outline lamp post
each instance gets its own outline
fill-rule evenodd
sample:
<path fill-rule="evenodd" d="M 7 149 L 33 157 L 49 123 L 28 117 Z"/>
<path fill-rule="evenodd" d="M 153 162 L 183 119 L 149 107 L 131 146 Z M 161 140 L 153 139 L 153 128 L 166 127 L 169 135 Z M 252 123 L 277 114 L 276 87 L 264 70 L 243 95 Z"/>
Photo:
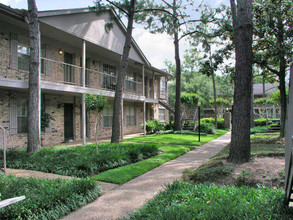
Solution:
<path fill-rule="evenodd" d="M 200 124 L 200 107 L 201 103 L 199 101 L 198 106 L 198 140 L 200 143 L 200 129 L 201 131 Z"/>

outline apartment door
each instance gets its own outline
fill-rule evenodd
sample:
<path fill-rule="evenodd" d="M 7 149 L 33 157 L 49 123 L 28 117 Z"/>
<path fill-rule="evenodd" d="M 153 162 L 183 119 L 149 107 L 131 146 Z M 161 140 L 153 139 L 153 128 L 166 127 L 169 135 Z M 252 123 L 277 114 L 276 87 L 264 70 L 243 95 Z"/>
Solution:
<path fill-rule="evenodd" d="M 74 136 L 73 127 L 73 104 L 66 104 L 65 102 L 64 107 L 64 133 L 65 141 L 72 140 L 73 140 Z"/>
<path fill-rule="evenodd" d="M 72 65 L 73 65 L 73 54 L 67 53 L 65 51 L 64 56 L 64 63 L 67 63 L 65 64 L 64 64 L 64 81 L 67 82 L 74 82 L 74 69 Z M 68 64 L 70 65 L 65 65 Z"/>

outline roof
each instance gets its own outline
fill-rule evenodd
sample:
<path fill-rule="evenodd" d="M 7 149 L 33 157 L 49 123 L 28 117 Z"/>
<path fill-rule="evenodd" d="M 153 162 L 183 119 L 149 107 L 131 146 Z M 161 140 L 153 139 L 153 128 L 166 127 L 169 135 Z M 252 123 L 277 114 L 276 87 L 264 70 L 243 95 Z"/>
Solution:
<path fill-rule="evenodd" d="M 276 83 L 273 84 L 269 83 L 265 83 L 265 94 L 269 94 L 274 92 L 276 92 L 274 91 L 278 89 L 278 84 Z M 263 95 L 263 84 L 261 83 L 259 84 L 253 84 L 253 87 L 254 95 Z"/>
<path fill-rule="evenodd" d="M 93 11 L 89 8 L 76 8 L 74 9 L 63 9 L 55 10 L 39 11 L 38 14 L 39 18 L 49 17 L 52 16 L 67 15 L 85 13 L 89 13 Z M 24 22 L 24 17 L 27 11 L 22 9 L 23 10 L 15 9 L 0 3 L 0 12 L 12 16 L 17 19 L 23 20 Z M 152 66 L 134 39 L 132 37 L 132 42 L 135 50 L 139 53 L 144 61 L 148 67 L 155 71 L 167 76 L 171 77 L 172 75 L 165 71 L 160 70 Z M 125 34 L 127 30 L 124 24 L 121 20 L 117 15 L 115 11 L 111 10 L 108 11 L 113 14 L 118 25 L 120 26 Z"/>

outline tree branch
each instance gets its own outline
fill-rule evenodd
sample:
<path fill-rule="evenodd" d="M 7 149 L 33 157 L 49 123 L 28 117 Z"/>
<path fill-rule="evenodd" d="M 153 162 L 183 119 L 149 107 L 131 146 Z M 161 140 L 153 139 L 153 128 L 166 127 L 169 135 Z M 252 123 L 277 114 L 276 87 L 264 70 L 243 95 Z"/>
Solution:
<path fill-rule="evenodd" d="M 149 9 L 145 9 L 135 10 L 134 13 L 139 13 L 149 11 L 160 11 L 168 14 L 177 20 L 179 19 L 170 12 L 164 9 L 157 8 L 151 9 L 153 8 L 147 8 Z"/>
<path fill-rule="evenodd" d="M 117 9 L 121 11 L 128 16 L 129 16 L 129 13 L 119 6 L 113 2 L 108 0 L 105 1 L 107 2 L 111 5 L 112 5 L 117 8 Z"/>

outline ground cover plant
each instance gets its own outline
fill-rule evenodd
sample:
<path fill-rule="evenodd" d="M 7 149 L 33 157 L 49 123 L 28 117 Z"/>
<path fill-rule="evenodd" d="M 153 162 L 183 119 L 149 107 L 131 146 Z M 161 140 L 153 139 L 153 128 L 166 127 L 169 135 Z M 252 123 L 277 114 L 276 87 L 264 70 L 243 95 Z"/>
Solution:
<path fill-rule="evenodd" d="M 159 152 L 157 145 L 135 144 L 116 144 L 104 143 L 99 145 L 99 149 L 97 153 L 95 144 L 83 146 L 69 147 L 64 146 L 43 148 L 32 154 L 28 155 L 24 149 L 10 149 L 7 153 L 7 167 L 11 168 L 20 169 L 35 170 L 69 176 L 80 177 L 89 177 L 104 171 L 140 161 L 147 158 L 157 155 Z M 0 160 L 2 155 L 1 153 Z"/>
<path fill-rule="evenodd" d="M 261 186 L 252 188 L 245 186 L 241 187 L 231 186 L 220 186 L 212 184 L 203 184 L 195 185 L 184 182 L 179 182 L 177 181 L 172 184 L 166 186 L 166 190 L 158 194 L 155 198 L 151 200 L 141 209 L 131 215 L 129 219 L 151 219 L 155 220 L 180 219 L 188 220 L 195 219 L 246 219 L 292 219 L 293 215 L 292 210 L 283 206 L 283 190 L 269 187 Z"/>
<path fill-rule="evenodd" d="M 69 180 L 61 179 L 48 179 L 24 178 L 7 175 L 0 175 L 0 200 L 3 200 L 24 195 L 26 196 L 26 199 L 22 201 L 4 208 L 0 209 L 0 219 L 58 219 L 84 205 L 93 201 L 100 195 L 100 191 L 96 183 L 93 181 L 85 179 L 73 179 Z"/>

